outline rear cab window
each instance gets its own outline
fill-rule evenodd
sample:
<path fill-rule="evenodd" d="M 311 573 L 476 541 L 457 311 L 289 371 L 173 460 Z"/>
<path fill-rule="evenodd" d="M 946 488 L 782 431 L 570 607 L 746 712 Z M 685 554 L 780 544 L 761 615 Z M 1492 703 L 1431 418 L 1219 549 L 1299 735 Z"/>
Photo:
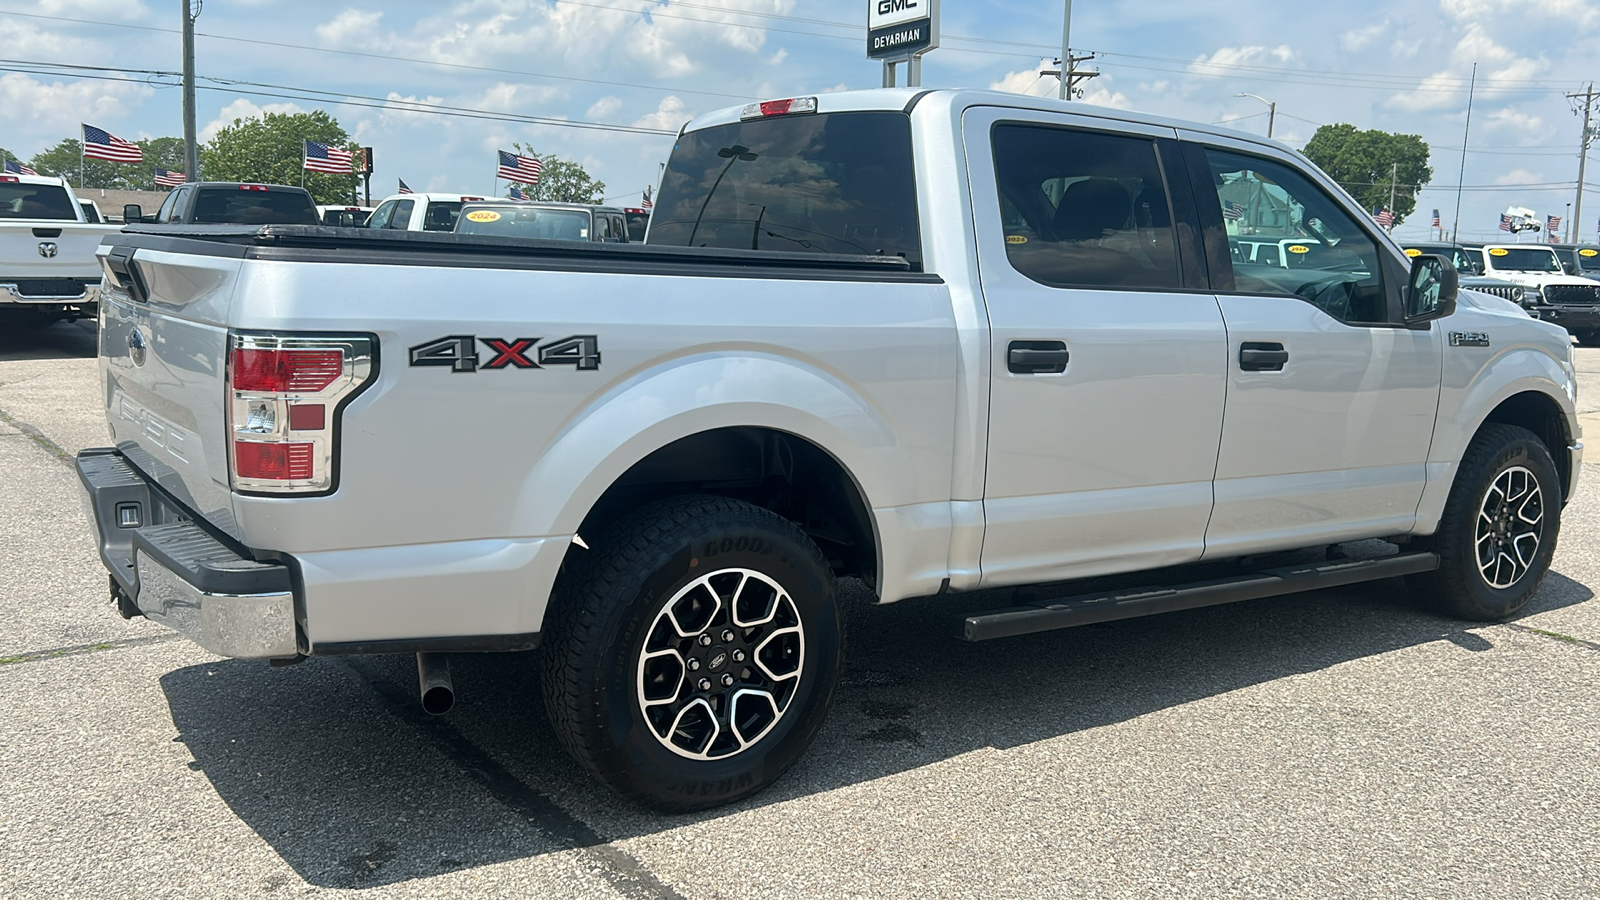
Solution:
<path fill-rule="evenodd" d="M 470 208 L 456 223 L 456 233 L 550 240 L 590 241 L 590 212 L 582 209 L 536 207 L 517 204 L 499 206 Z"/>
<path fill-rule="evenodd" d="M 683 135 L 673 150 L 651 216 L 649 244 L 816 253 L 901 256 L 919 271 L 923 261 L 913 174 L 910 118 L 902 112 L 839 112 L 762 118 L 712 127 Z"/>
<path fill-rule="evenodd" d="M 427 206 L 422 230 L 436 232 L 449 232 L 454 230 L 462 206 L 462 202 L 452 201 L 430 201 Z M 406 216 L 409 221 L 409 205 Z"/>
<path fill-rule="evenodd" d="M 78 217 L 77 202 L 63 186 L 53 184 L 30 184 L 18 182 L 0 182 L 0 219 L 27 219 L 76 221 Z"/>
<path fill-rule="evenodd" d="M 232 187 L 203 188 L 195 198 L 192 224 L 297 224 L 314 225 L 321 223 L 309 196 L 295 191 L 256 190 Z"/>

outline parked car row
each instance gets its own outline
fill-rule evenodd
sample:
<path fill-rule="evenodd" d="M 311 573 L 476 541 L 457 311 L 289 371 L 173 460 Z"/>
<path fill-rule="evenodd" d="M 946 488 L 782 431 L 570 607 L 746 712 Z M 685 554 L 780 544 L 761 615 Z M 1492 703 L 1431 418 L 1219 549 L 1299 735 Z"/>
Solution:
<path fill-rule="evenodd" d="M 1583 345 L 1600 345 L 1600 247 L 1571 244 L 1464 244 L 1430 242 L 1406 244 L 1407 255 L 1437 254 L 1450 257 L 1461 274 L 1460 287 L 1491 294 L 1520 304 L 1529 314 L 1561 325 Z"/>

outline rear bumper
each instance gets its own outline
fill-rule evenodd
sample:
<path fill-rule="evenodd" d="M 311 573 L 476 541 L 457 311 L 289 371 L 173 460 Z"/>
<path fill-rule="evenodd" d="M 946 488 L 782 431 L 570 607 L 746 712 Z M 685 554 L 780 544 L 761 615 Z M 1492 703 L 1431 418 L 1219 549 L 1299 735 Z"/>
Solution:
<path fill-rule="evenodd" d="M 23 306 L 57 306 L 70 305 L 77 306 L 98 304 L 100 288 L 97 284 L 84 285 L 81 290 L 75 292 L 65 291 L 43 295 L 39 294 L 27 293 L 16 283 L 0 282 L 0 304 Z"/>
<path fill-rule="evenodd" d="M 253 560 L 206 532 L 159 492 L 113 448 L 80 451 L 76 463 L 103 563 L 126 594 L 146 617 L 172 628 L 213 653 L 236 658 L 289 658 L 301 655 L 303 645 L 297 620 L 292 571 L 284 564 Z"/>

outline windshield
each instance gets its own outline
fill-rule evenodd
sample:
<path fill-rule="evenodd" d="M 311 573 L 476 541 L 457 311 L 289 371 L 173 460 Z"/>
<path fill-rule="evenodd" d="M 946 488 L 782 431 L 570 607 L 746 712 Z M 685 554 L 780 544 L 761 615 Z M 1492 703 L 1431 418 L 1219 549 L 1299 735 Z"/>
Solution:
<path fill-rule="evenodd" d="M 308 195 L 297 191 L 273 191 L 236 188 L 207 188 L 201 190 L 196 199 L 192 219 L 193 224 L 319 224 L 319 219 Z"/>
<path fill-rule="evenodd" d="M 921 255 L 908 116 L 900 112 L 864 112 L 774 117 L 716 127 L 684 135 L 673 150 L 653 213 L 647 242 L 662 245 L 902 256 L 920 269 Z"/>
<path fill-rule="evenodd" d="M 1572 255 L 1579 272 L 1587 273 L 1600 272 L 1600 248 L 1588 247 L 1579 247 L 1572 251 Z"/>
<path fill-rule="evenodd" d="M 590 213 L 581 209 L 545 209 L 517 206 L 471 209 L 457 221 L 456 232 L 462 234 L 481 234 L 535 239 L 585 241 L 590 240 Z"/>
<path fill-rule="evenodd" d="M 1494 247 L 1487 250 L 1491 258 L 1493 267 L 1497 270 L 1558 273 L 1564 272 L 1554 251 L 1548 248 L 1538 248 Z"/>
<path fill-rule="evenodd" d="M 56 220 L 77 221 L 76 202 L 61 185 L 49 184 L 0 183 L 0 218 Z"/>

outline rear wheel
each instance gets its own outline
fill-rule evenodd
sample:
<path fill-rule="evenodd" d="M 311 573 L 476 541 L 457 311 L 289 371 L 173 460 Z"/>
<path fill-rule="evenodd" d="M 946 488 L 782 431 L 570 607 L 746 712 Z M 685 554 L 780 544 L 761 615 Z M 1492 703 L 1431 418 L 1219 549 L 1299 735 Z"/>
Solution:
<path fill-rule="evenodd" d="M 594 549 L 576 553 L 556 592 L 541 653 L 542 682 L 547 708 L 561 740 L 578 761 L 620 793 L 661 809 L 680 812 L 723 804 L 753 794 L 775 781 L 815 738 L 830 705 L 841 665 L 841 636 L 834 577 L 819 549 L 796 525 L 764 509 L 727 498 L 694 495 L 648 506 L 589 541 Z"/>
<path fill-rule="evenodd" d="M 1525 607 L 1546 575 L 1554 552 L 1560 523 L 1562 486 L 1549 450 L 1531 431 L 1515 426 L 1490 423 L 1474 438 L 1463 458 L 1432 545 L 1440 557 L 1440 569 L 1413 578 L 1413 587 L 1442 612 L 1468 620 L 1493 621 L 1511 617 Z"/>

